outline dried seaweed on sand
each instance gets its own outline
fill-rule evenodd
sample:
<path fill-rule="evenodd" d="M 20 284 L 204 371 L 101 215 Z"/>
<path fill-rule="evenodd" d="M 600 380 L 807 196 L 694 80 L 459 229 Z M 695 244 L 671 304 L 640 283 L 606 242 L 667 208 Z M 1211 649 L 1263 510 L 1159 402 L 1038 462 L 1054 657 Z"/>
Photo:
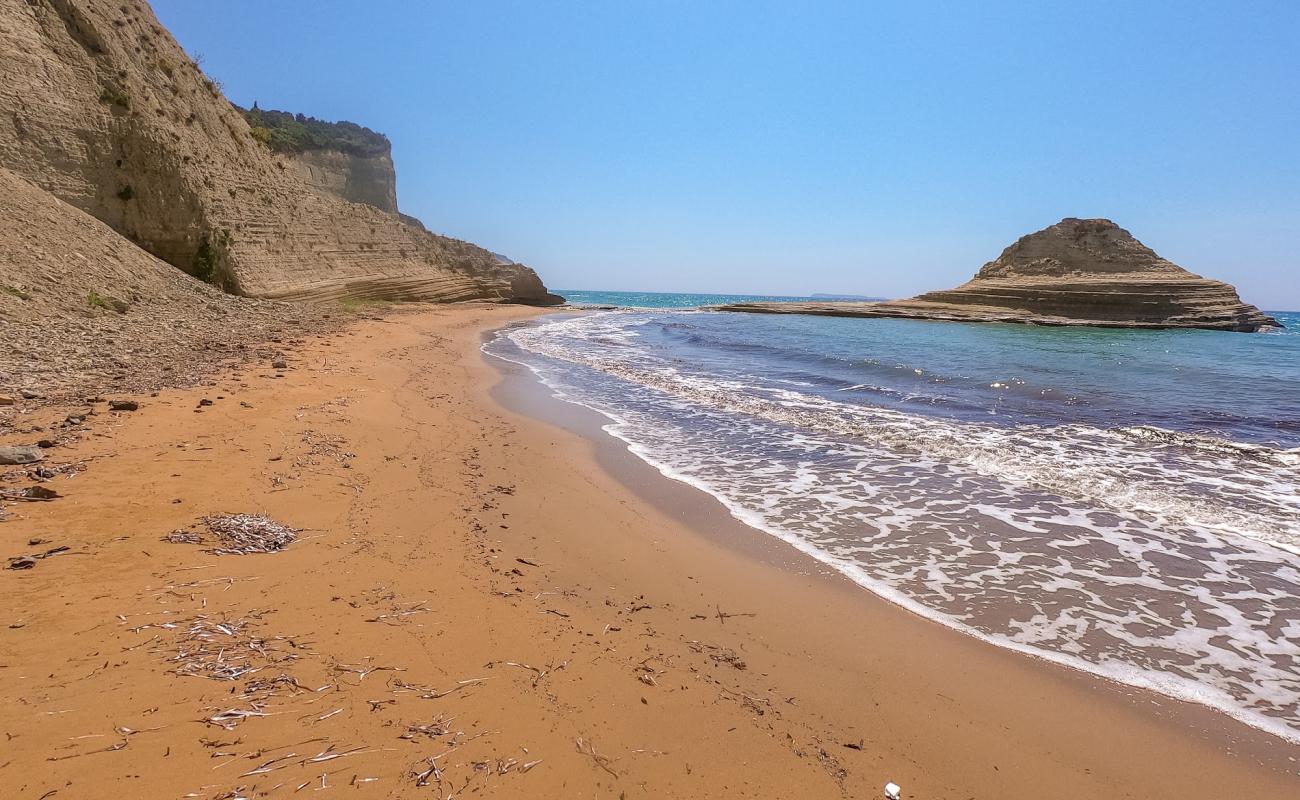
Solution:
<path fill-rule="evenodd" d="M 279 523 L 264 514 L 218 514 L 203 517 L 199 521 L 199 530 L 176 530 L 163 537 L 164 541 L 173 543 L 200 544 L 216 541 L 216 546 L 209 548 L 208 552 L 221 555 L 239 555 L 255 553 L 273 553 L 284 549 L 298 538 L 298 530 Z"/>

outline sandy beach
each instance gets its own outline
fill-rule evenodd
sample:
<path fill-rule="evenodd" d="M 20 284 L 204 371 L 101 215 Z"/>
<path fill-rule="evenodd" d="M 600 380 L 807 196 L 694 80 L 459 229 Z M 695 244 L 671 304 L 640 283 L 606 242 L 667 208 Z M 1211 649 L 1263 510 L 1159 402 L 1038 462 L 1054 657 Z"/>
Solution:
<path fill-rule="evenodd" d="M 548 312 L 518 307 L 468 305 L 393 311 L 285 347 L 287 369 L 255 362 L 201 387 L 138 397 L 139 410 L 119 413 L 98 402 L 77 441 L 47 451 L 46 465 L 79 464 L 45 484 L 61 498 L 12 504 L 0 531 L 9 558 L 67 547 L 25 569 L 0 572 L 0 795 L 18 798 L 255 798 L 330 791 L 360 797 L 878 797 L 886 780 L 900 783 L 907 798 L 1285 798 L 1300 792 L 1300 749 L 1210 711 L 1110 683 L 994 647 L 906 613 L 727 515 L 711 497 L 664 478 L 599 431 L 599 419 L 548 396 L 525 369 L 485 358 L 479 347 L 487 331 Z M 300 532 L 280 553 L 214 554 L 198 520 L 219 514 L 264 514 Z M 46 407 L 31 411 L 28 423 L 48 426 L 79 409 Z"/>

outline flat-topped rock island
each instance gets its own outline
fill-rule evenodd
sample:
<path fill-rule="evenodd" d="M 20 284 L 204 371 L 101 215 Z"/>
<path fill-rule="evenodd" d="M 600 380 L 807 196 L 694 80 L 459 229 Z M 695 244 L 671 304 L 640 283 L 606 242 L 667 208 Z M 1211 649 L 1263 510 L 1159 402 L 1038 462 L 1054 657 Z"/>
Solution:
<path fill-rule="evenodd" d="M 1043 230 L 1024 236 L 982 267 L 973 279 L 953 289 L 930 292 L 908 299 L 873 302 L 848 301 L 735 303 L 716 307 L 724 311 L 858 317 L 893 317 L 971 322 L 998 322 L 1046 325 L 1140 328 L 1190 328 L 1250 332 L 1281 324 L 1252 305 L 1243 302 L 1232 285 L 1197 275 L 1162 257 L 1110 220 L 1067 218 Z"/>

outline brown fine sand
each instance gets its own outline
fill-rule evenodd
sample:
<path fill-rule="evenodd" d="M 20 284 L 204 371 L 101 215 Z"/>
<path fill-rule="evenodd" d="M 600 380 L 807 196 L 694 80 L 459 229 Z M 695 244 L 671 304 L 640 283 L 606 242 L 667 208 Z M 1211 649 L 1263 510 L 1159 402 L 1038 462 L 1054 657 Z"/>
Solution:
<path fill-rule="evenodd" d="M 701 798 L 879 797 L 885 780 L 897 781 L 908 798 L 1279 798 L 1300 796 L 1295 748 L 1208 711 L 1119 687 L 983 644 L 902 612 L 732 519 L 702 493 L 665 480 L 613 444 L 592 437 L 593 419 L 538 392 L 530 377 L 488 363 L 478 349 L 484 331 L 541 312 L 518 308 L 464 307 L 395 314 L 298 347 L 282 379 L 262 365 L 223 377 L 208 387 L 143 399 L 136 413 L 98 412 L 80 443 L 50 451 L 49 463 L 84 460 L 86 472 L 49 481 L 61 500 L 13 505 L 0 533 L 8 557 L 66 545 L 72 550 L 0 575 L 0 791 L 4 798 L 251 798 L 332 793 L 358 797 Z M 301 530 L 299 540 L 278 554 L 216 555 L 206 545 L 161 540 L 206 514 L 260 512 Z"/>

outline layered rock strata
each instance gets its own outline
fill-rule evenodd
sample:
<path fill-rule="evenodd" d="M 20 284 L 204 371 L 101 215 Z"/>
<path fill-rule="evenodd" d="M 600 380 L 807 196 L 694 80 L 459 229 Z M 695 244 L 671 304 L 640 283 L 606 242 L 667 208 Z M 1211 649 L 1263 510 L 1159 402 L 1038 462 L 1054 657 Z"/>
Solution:
<path fill-rule="evenodd" d="M 893 317 L 940 320 L 1138 328 L 1194 328 L 1249 332 L 1280 324 L 1254 306 L 1243 302 L 1230 284 L 1198 276 L 1161 257 L 1109 219 L 1068 219 L 1022 238 L 1004 250 L 998 258 L 984 265 L 972 280 L 953 289 L 931 292 L 909 299 L 878 302 L 745 303 L 720 306 L 722 310 L 756 313 L 787 313 L 863 317 Z"/>
<path fill-rule="evenodd" d="M 0 167 L 0 369 L 0 394 L 30 393 L 32 397 L 84 397 L 103 392 L 154 390 L 163 386 L 193 383 L 225 362 L 252 354 L 266 341 L 329 328 L 333 325 L 318 310 L 302 305 L 232 296 L 190 277 L 131 243 L 99 220 L 49 194 L 18 175 Z"/>
<path fill-rule="evenodd" d="M 363 203 L 394 215 L 398 214 L 396 190 L 396 174 L 391 155 L 361 156 L 330 149 L 304 151 L 290 156 L 291 161 L 307 185 L 314 189 L 354 203 Z"/>
<path fill-rule="evenodd" d="M 256 138 L 242 115 L 161 26 L 143 0 L 0 0 L 0 149 L 0 164 L 56 197 L 88 213 L 151 254 L 229 292 L 253 296 L 312 299 L 367 297 L 448 301 L 477 299 L 537 303 L 555 302 L 534 272 L 523 265 L 502 265 L 484 248 L 408 226 L 399 217 L 363 203 L 350 203 L 310 187 L 297 167 Z"/>

